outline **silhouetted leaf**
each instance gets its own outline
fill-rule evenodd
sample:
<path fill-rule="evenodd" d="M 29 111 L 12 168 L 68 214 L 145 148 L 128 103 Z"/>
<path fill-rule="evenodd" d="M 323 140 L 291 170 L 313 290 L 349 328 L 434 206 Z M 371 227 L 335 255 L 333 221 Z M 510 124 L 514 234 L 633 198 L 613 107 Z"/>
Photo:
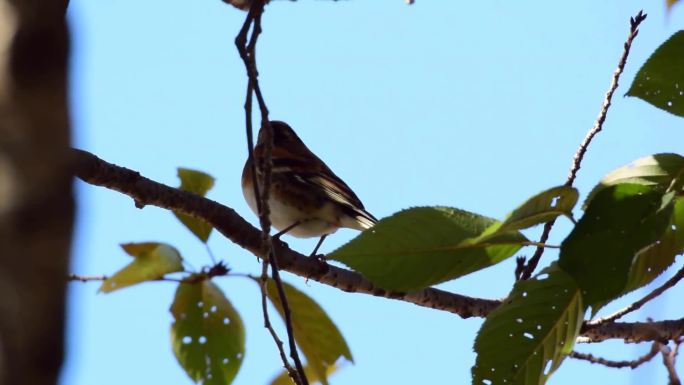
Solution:
<path fill-rule="evenodd" d="M 381 287 L 388 290 L 410 291 L 424 288 L 434 284 L 450 280 L 495 264 L 513 255 L 528 240 L 518 232 L 507 232 L 485 242 L 468 245 L 467 239 L 478 237 L 486 229 L 496 223 L 493 219 L 458 209 L 443 207 L 420 207 L 402 211 L 380 221 L 373 227 L 327 256 L 328 258 L 340 261 L 359 272 Z"/>
<path fill-rule="evenodd" d="M 239 315 L 219 288 L 209 280 L 201 280 L 195 283 L 181 283 L 178 287 L 171 309 L 174 319 L 171 329 L 173 350 L 178 361 L 193 381 L 208 385 L 227 385 L 233 381 L 242 363 L 245 349 L 245 332 L 243 323 Z"/>
<path fill-rule="evenodd" d="M 559 263 L 561 268 L 573 276 L 581 288 L 585 303 L 594 307 L 594 313 L 599 309 L 596 305 L 605 303 L 621 295 L 626 288 L 629 274 L 634 258 L 641 252 L 662 238 L 669 222 L 672 211 L 671 202 L 663 207 L 664 192 L 656 186 L 633 184 L 620 184 L 602 189 L 597 193 L 590 203 L 584 215 L 561 246 Z"/>
<path fill-rule="evenodd" d="M 282 283 L 292 315 L 291 319 L 296 342 L 307 360 L 308 365 L 316 374 L 318 380 L 327 385 L 326 373 L 342 356 L 353 363 L 353 359 L 348 346 L 339 330 L 323 309 L 311 298 L 287 283 Z M 283 318 L 284 313 L 274 280 L 269 280 L 267 284 L 267 291 L 268 297 Z"/>
<path fill-rule="evenodd" d="M 472 370 L 473 379 L 471 384 L 478 385 L 488 384 L 497 385 L 540 385 L 545 383 L 548 378 L 559 366 L 564 358 L 571 350 L 582 323 L 584 310 L 579 288 L 572 278 L 554 264 L 532 279 L 517 282 L 508 298 L 488 316 L 477 335 L 474 348 L 477 355 L 476 363 Z"/>
<path fill-rule="evenodd" d="M 179 189 L 197 194 L 204 197 L 214 184 L 214 178 L 204 172 L 182 168 L 178 168 L 178 176 L 181 180 L 181 185 Z M 206 243 L 213 228 L 209 223 L 201 219 L 192 217 L 183 213 L 174 211 L 175 216 L 196 236 L 202 241 Z"/>
<path fill-rule="evenodd" d="M 627 94 L 629 96 L 635 96 L 655 106 L 678 116 L 684 116 L 684 70 L 684 48 L 684 31 L 678 31 L 659 47 L 655 51 L 638 72 Z"/>
<path fill-rule="evenodd" d="M 121 245 L 125 252 L 134 257 L 132 262 L 103 282 L 99 290 L 106 293 L 142 282 L 152 280 L 158 279 L 169 273 L 183 271 L 182 259 L 179 253 L 174 247 L 161 243 L 150 242 L 146 243 L 130 243 Z"/>

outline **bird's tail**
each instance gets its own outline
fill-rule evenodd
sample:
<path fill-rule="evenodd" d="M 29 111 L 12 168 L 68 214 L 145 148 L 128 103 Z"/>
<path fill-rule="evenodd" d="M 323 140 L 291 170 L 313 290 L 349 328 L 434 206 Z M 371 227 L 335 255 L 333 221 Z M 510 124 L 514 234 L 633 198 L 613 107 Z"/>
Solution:
<path fill-rule="evenodd" d="M 378 220 L 371 214 L 365 210 L 356 210 L 357 214 L 355 218 L 359 224 L 363 229 L 367 229 L 370 228 L 377 223 Z"/>

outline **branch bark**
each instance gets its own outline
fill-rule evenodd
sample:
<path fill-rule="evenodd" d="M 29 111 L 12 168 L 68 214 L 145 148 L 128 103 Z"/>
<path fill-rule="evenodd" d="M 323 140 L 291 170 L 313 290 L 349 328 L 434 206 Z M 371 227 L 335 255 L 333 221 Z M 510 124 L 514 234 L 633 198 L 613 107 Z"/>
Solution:
<path fill-rule="evenodd" d="M 85 182 L 120 192 L 133 198 L 137 207 L 152 205 L 171 210 L 176 210 L 208 222 L 228 239 L 261 259 L 266 258 L 263 254 L 261 231 L 255 228 L 230 208 L 209 199 L 156 182 L 142 176 L 137 172 L 105 162 L 93 154 L 80 150 L 73 150 L 75 174 Z M 416 305 L 454 313 L 464 318 L 474 317 L 485 317 L 501 303 L 497 300 L 475 298 L 431 288 L 407 293 L 387 291 L 376 286 L 358 273 L 324 263 L 315 258 L 309 258 L 290 249 L 282 242 L 274 239 L 273 246 L 280 269 L 349 292 L 362 293 L 412 303 Z M 621 339 L 631 342 L 672 340 L 684 335 L 684 319 L 643 323 L 621 323 L 613 322 L 593 326 L 585 325 L 577 342 L 598 342 L 610 339 Z"/>
<path fill-rule="evenodd" d="M 120 192 L 133 198 L 137 207 L 142 208 L 147 204 L 171 210 L 176 210 L 206 221 L 227 238 L 261 259 L 265 258 L 261 232 L 241 217 L 232 209 L 209 199 L 156 182 L 142 176 L 138 172 L 111 164 L 86 151 L 73 150 L 75 170 L 77 177 L 90 184 L 104 187 Z M 500 303 L 499 301 L 473 298 L 430 288 L 417 292 L 408 293 L 388 292 L 376 286 L 358 273 L 324 263 L 314 258 L 309 258 L 290 249 L 282 242 L 274 240 L 273 244 L 280 268 L 291 273 L 326 284 L 344 291 L 370 294 L 376 296 L 406 301 L 421 306 L 452 312 L 466 319 L 473 316 L 484 317 Z"/>

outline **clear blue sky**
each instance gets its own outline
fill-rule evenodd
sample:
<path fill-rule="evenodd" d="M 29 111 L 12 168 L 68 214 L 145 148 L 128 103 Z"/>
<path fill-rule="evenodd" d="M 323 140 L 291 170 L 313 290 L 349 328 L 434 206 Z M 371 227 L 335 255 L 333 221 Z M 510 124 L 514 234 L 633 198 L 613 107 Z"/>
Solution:
<path fill-rule="evenodd" d="M 420 1 L 409 7 L 400 0 L 346 1 L 275 1 L 267 7 L 258 52 L 262 84 L 272 118 L 288 121 L 308 145 L 351 185 L 371 212 L 380 218 L 414 205 L 447 205 L 499 218 L 534 193 L 564 182 L 573 152 L 594 121 L 626 38 L 629 17 L 643 7 L 649 15 L 638 37 L 603 131 L 589 149 L 576 183 L 583 197 L 605 172 L 641 156 L 659 152 L 684 152 L 684 121 L 633 98 L 622 98 L 638 69 L 652 51 L 684 23 L 684 7 L 666 17 L 663 1 L 584 0 L 567 2 L 453 1 Z M 246 152 L 243 109 L 246 77 L 232 41 L 246 14 L 215 0 L 200 1 L 160 0 L 71 0 L 69 12 L 73 38 L 72 92 L 75 145 L 165 184 L 177 185 L 176 166 L 202 169 L 218 178 L 210 197 L 231 207 L 253 223 L 257 220 L 243 201 L 239 180 Z M 332 384 L 469 384 L 473 339 L 482 319 L 463 320 L 452 314 L 359 294 L 350 294 L 286 273 L 285 278 L 316 299 L 327 310 L 348 341 L 356 362 L 333 377 Z M 62 378 L 63 385 L 192 384 L 171 353 L 169 330 L 172 317 L 168 310 L 175 288 L 164 282 L 147 284 L 106 295 L 97 293 L 97 284 L 70 283 L 67 363 Z M 135 241 L 159 241 L 174 244 L 196 268 L 209 262 L 205 249 L 169 212 L 151 206 L 138 211 L 130 199 L 118 193 L 77 182 L 79 210 L 72 271 L 81 274 L 111 274 L 130 261 L 117 244 Z M 224 278 L 218 282 L 243 316 L 247 329 L 247 354 L 235 384 L 266 384 L 280 369 L 275 348 L 262 324 L 257 286 L 241 278 Z M 549 383 L 560 385 L 591 384 L 665 384 L 666 376 L 659 359 L 635 371 L 606 369 L 581 362 L 567 361 Z M 514 259 L 482 272 L 440 286 L 444 289 L 480 297 L 505 297 L 513 282 Z M 215 232 L 210 239 L 211 250 L 238 272 L 259 272 L 256 259 Z M 681 317 L 682 286 L 627 319 Z M 616 359 L 632 359 L 649 347 L 614 342 L 577 348 Z M 347 229 L 328 238 L 322 251 L 330 251 L 357 234 Z M 288 239 L 289 246 L 306 253 L 316 241 Z M 569 229 L 568 223 L 559 223 L 551 240 L 558 243 Z M 628 299 L 605 309 L 609 312 L 627 303 Z M 548 252 L 541 265 L 549 264 L 554 255 Z"/>

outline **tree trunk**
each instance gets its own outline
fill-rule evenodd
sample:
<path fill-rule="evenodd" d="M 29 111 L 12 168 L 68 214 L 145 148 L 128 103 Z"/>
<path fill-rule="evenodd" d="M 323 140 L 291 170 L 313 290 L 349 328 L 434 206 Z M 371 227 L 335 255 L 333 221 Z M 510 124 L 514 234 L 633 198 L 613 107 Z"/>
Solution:
<path fill-rule="evenodd" d="M 68 32 L 65 20 L 67 1 L 13 0 L 0 0 L 0 384 L 23 385 L 56 384 L 63 359 L 66 273 L 68 265 L 74 212 L 69 155 L 69 123 L 67 107 L 67 80 Z"/>

